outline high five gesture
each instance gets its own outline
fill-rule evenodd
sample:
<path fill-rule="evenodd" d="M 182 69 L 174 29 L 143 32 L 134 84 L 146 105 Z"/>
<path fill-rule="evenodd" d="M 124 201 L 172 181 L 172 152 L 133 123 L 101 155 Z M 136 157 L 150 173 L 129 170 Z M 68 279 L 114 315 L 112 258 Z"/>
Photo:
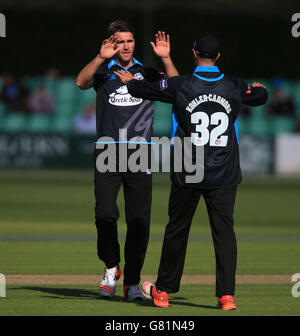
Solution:
<path fill-rule="evenodd" d="M 150 43 L 152 47 L 155 54 L 159 57 L 160 57 L 164 65 L 167 76 L 168 77 L 178 76 L 179 74 L 172 61 L 170 54 L 170 36 L 163 31 L 158 31 L 155 35 L 155 42 L 151 41 Z"/>
<path fill-rule="evenodd" d="M 150 43 L 156 55 L 162 58 L 165 58 L 170 57 L 170 36 L 164 32 L 158 31 L 159 32 L 155 34 L 155 43 L 151 41 Z"/>
<path fill-rule="evenodd" d="M 102 43 L 100 50 L 99 55 L 102 59 L 107 59 L 111 58 L 115 55 L 121 50 L 122 46 L 118 45 L 120 46 L 117 45 L 118 39 L 116 36 L 112 35 L 107 39 L 105 39 Z"/>

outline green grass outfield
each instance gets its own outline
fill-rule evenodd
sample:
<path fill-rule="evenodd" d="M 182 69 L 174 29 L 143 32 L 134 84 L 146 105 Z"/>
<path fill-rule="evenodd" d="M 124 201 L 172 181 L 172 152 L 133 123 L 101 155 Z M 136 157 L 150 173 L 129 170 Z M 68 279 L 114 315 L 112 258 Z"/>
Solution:
<path fill-rule="evenodd" d="M 121 286 L 119 286 L 115 297 L 109 300 L 99 298 L 97 286 L 89 285 L 9 285 L 6 298 L 0 298 L 0 314 L 8 316 L 30 315 L 34 316 L 47 315 L 82 316 L 87 315 L 110 316 L 205 316 L 213 315 L 225 316 L 235 316 L 239 315 L 246 316 L 266 316 L 271 315 L 296 316 L 300 314 L 299 299 L 292 297 L 290 286 L 286 284 L 254 284 L 250 285 L 238 285 L 236 291 L 236 302 L 238 307 L 237 311 L 223 311 L 215 308 L 216 302 L 214 295 L 214 285 L 182 285 L 179 293 L 170 295 L 170 308 L 155 308 L 150 300 L 142 302 L 127 302 L 122 299 Z"/>
<path fill-rule="evenodd" d="M 0 242 L 0 250 L 1 260 L 0 265 L 1 273 L 8 274 L 28 274 L 32 273 L 37 274 L 103 274 L 104 265 L 98 261 L 96 254 L 96 245 L 94 240 L 89 242 L 74 241 L 58 242 L 20 242 Z M 300 242 L 264 241 L 238 241 L 238 260 L 237 273 L 244 274 L 292 274 L 300 272 L 299 251 Z M 215 269 L 215 262 L 212 242 L 202 241 L 190 241 L 188 248 L 184 272 L 186 274 L 213 274 Z M 162 242 L 150 241 L 143 270 L 143 274 L 156 274 L 160 257 Z M 123 252 L 124 241 L 122 241 L 121 246 Z M 123 267 L 123 257 L 120 265 Z"/>
<path fill-rule="evenodd" d="M 0 171 L 0 274 L 103 274 L 104 264 L 98 261 L 96 253 L 96 232 L 94 224 L 94 209 L 93 176 L 92 172 L 70 171 L 23 171 Z M 238 245 L 238 261 L 237 274 L 289 274 L 300 273 L 300 218 L 299 205 L 300 179 L 284 179 L 265 177 L 246 178 L 239 187 L 235 210 L 235 223 Z M 0 315 L 53 314 L 100 314 L 102 303 L 96 299 L 98 289 L 87 285 L 62 286 L 32 285 L 38 289 L 29 289 L 30 285 L 8 285 L 7 298 L 0 300 Z M 238 286 L 238 295 L 243 307 L 238 314 L 283 315 L 295 314 L 296 302 L 299 308 L 300 299 L 293 298 L 290 293 L 292 284 L 247 284 Z M 214 254 L 206 209 L 202 199 L 195 216 L 192 225 L 184 270 L 184 274 L 214 274 L 215 266 Z M 142 274 L 156 274 L 160 256 L 164 229 L 168 220 L 167 211 L 170 185 L 168 175 L 154 175 L 153 199 L 150 242 Z M 217 314 L 223 313 L 213 309 L 196 306 L 214 305 L 214 285 L 183 285 L 181 291 L 174 297 L 184 297 L 184 299 L 174 299 L 174 306 L 167 314 L 176 314 L 176 306 L 183 306 L 186 315 Z M 118 201 L 120 208 L 119 233 L 122 252 L 126 230 L 123 199 L 121 190 Z M 76 289 L 97 293 L 86 296 L 68 296 L 69 291 L 76 293 Z M 155 309 L 147 305 L 138 309 L 138 313 L 157 314 Z M 125 303 L 127 315 L 136 314 L 137 305 Z M 113 314 L 124 314 L 124 310 L 114 311 L 115 302 L 107 303 Z M 84 303 L 87 312 L 73 303 L 77 300 Z M 269 299 L 278 296 L 279 304 L 268 304 Z M 52 292 L 47 293 L 47 288 L 53 288 Z M 261 293 L 256 301 L 256 293 Z M 65 292 L 59 288 L 67 288 Z M 121 266 L 123 266 L 123 252 Z"/>

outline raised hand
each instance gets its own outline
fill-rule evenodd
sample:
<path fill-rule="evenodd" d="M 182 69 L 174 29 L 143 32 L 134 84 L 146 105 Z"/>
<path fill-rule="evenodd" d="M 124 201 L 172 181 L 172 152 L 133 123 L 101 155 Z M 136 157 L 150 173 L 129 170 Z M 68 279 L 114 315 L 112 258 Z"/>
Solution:
<path fill-rule="evenodd" d="M 258 82 L 254 82 L 252 85 L 252 87 L 262 87 L 266 89 L 266 87 L 262 84 Z"/>
<path fill-rule="evenodd" d="M 102 44 L 100 49 L 99 56 L 104 59 L 112 58 L 113 56 L 121 50 L 122 46 L 118 46 L 117 48 L 117 43 L 118 39 L 112 35 L 109 38 L 104 40 Z"/>
<path fill-rule="evenodd" d="M 119 71 L 114 71 L 114 72 L 120 79 L 124 84 L 127 84 L 130 80 L 134 79 L 133 75 L 128 71 L 123 72 L 125 71 L 117 70 Z"/>
<path fill-rule="evenodd" d="M 155 36 L 155 43 L 151 41 L 150 43 L 153 49 L 154 53 L 158 56 L 162 58 L 166 58 L 170 57 L 170 38 L 168 34 L 167 34 L 163 31 L 158 31 L 157 35 L 156 33 Z"/>

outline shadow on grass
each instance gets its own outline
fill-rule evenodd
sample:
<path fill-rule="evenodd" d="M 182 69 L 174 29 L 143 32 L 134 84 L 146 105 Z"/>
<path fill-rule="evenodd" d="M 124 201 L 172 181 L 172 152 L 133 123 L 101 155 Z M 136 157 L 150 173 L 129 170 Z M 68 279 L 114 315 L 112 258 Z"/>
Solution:
<path fill-rule="evenodd" d="M 209 309 L 213 309 L 218 310 L 220 309 L 215 306 L 206 305 L 196 304 L 188 302 L 176 301 L 178 300 L 182 300 L 185 298 L 172 298 L 174 299 L 170 299 L 170 305 L 182 306 L 193 307 L 198 308 Z"/>
<path fill-rule="evenodd" d="M 72 288 L 62 288 L 34 286 L 22 286 L 24 287 L 12 288 L 9 290 L 28 290 L 35 291 L 43 293 L 50 294 L 51 296 L 46 295 L 42 297 L 53 299 L 82 299 L 97 300 L 113 302 L 134 303 L 146 307 L 154 307 L 152 300 L 148 300 L 134 301 L 130 302 L 124 300 L 122 296 L 116 295 L 111 298 L 101 298 L 97 290 L 91 290 Z M 183 302 L 188 299 L 184 297 L 174 297 L 170 299 L 170 304 L 173 306 L 183 306 L 200 308 L 207 309 L 219 309 L 214 306 L 196 304 L 188 302 Z"/>
<path fill-rule="evenodd" d="M 143 304 L 147 301 L 132 301 L 134 302 L 125 301 L 122 296 L 116 295 L 111 298 L 100 297 L 98 290 L 93 290 L 95 291 L 90 290 L 75 288 L 57 288 L 53 287 L 31 286 L 23 286 L 16 288 L 12 288 L 9 290 L 28 290 L 35 291 L 48 294 L 51 294 L 51 296 L 46 295 L 42 297 L 53 299 L 82 299 L 97 300 L 113 302 L 135 303 L 136 304 Z"/>
<path fill-rule="evenodd" d="M 53 295 L 54 296 L 47 296 L 48 298 L 63 299 L 92 299 L 92 300 L 96 299 L 100 299 L 98 291 L 94 291 L 82 289 L 72 288 L 61 288 L 34 286 L 25 286 L 16 288 L 12 289 L 14 290 L 29 290 L 36 291 Z M 117 296 L 113 298 L 111 298 L 117 301 L 121 299 L 122 298 Z"/>

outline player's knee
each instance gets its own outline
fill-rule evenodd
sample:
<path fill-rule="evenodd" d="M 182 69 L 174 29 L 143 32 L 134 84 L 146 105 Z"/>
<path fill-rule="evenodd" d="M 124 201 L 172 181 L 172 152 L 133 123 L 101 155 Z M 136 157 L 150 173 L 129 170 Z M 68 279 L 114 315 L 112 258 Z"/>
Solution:
<path fill-rule="evenodd" d="M 111 225 L 116 225 L 117 219 L 117 217 L 109 215 L 110 214 L 103 214 L 99 216 L 95 216 L 95 222 L 96 226 Z"/>

